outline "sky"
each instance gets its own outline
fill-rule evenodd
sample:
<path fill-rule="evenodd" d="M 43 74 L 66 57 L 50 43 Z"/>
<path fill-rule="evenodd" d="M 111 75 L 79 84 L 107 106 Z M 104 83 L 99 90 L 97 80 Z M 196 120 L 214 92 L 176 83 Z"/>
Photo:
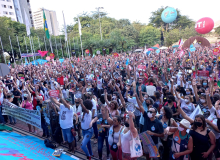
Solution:
<path fill-rule="evenodd" d="M 60 29 L 62 29 L 63 25 L 63 19 L 62 10 L 65 16 L 65 20 L 67 25 L 75 23 L 73 18 L 82 13 L 85 12 L 91 13 L 91 11 L 96 11 L 96 7 L 104 7 L 103 11 L 107 12 L 109 17 L 112 17 L 116 19 L 129 19 L 131 22 L 136 21 L 147 24 L 149 23 L 149 19 L 151 15 L 151 12 L 155 11 L 162 6 L 166 7 L 167 6 L 179 9 L 182 15 L 186 15 L 191 19 L 195 21 L 199 20 L 199 19 L 204 17 L 208 17 L 212 18 L 215 22 L 220 20 L 219 8 L 220 4 L 220 0 L 211 0 L 207 1 L 203 0 L 129 0 L 71 0 L 30 0 L 32 11 L 33 12 L 42 7 L 46 9 L 56 11 L 57 19 L 58 20 Z"/>

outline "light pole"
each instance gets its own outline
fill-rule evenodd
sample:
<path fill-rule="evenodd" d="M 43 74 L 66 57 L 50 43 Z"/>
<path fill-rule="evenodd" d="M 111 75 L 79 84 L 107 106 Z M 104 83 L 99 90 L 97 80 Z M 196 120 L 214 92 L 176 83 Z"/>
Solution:
<path fill-rule="evenodd" d="M 105 9 L 102 7 L 97 7 L 99 8 L 95 8 L 98 10 L 99 18 L 100 30 L 101 39 L 102 41 L 102 36 L 101 25 L 100 18 L 100 14 L 99 10 L 102 9 Z"/>

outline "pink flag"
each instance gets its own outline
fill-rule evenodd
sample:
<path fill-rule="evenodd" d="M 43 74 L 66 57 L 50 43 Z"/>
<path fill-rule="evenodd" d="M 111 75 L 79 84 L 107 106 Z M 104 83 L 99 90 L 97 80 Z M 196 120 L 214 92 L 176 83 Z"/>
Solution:
<path fill-rule="evenodd" d="M 179 53 L 179 57 L 181 58 L 185 53 L 182 49 Z"/>
<path fill-rule="evenodd" d="M 181 49 L 183 44 L 183 40 L 181 38 L 179 41 L 179 47 L 177 48 Z"/>
<path fill-rule="evenodd" d="M 47 51 L 42 51 L 38 50 L 38 54 L 39 52 L 42 58 L 43 57 L 49 52 Z"/>
<path fill-rule="evenodd" d="M 80 61 L 79 57 L 78 59 L 78 63 Z"/>

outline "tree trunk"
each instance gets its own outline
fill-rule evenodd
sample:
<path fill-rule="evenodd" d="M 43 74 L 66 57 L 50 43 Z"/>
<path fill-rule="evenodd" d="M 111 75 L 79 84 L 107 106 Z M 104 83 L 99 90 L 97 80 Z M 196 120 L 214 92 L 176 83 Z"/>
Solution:
<path fill-rule="evenodd" d="M 93 51 L 91 47 L 90 47 L 89 51 L 90 49 L 90 56 L 93 56 Z"/>

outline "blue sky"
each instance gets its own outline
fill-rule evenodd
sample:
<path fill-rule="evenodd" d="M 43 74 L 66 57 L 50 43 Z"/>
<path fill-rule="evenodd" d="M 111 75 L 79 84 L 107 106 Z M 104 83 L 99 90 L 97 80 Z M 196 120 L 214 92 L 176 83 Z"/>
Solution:
<path fill-rule="evenodd" d="M 220 0 L 211 0 L 207 1 L 203 0 L 131 0 L 89 0 L 31 0 L 31 5 L 32 11 L 36 11 L 39 7 L 40 8 L 44 7 L 45 9 L 52 10 L 56 11 L 57 17 L 59 23 L 60 29 L 63 25 L 62 11 L 64 11 L 66 24 L 74 24 L 73 18 L 79 14 L 84 12 L 88 12 L 95 11 L 97 7 L 104 7 L 104 11 L 108 13 L 108 16 L 113 17 L 117 19 L 128 19 L 132 22 L 136 20 L 142 23 L 148 24 L 151 13 L 156 10 L 162 6 L 167 6 L 177 8 L 181 11 L 181 14 L 186 15 L 190 18 L 196 21 L 204 17 L 208 17 L 212 18 L 215 22 L 220 20 L 220 16 L 219 12 L 220 8 Z"/>

